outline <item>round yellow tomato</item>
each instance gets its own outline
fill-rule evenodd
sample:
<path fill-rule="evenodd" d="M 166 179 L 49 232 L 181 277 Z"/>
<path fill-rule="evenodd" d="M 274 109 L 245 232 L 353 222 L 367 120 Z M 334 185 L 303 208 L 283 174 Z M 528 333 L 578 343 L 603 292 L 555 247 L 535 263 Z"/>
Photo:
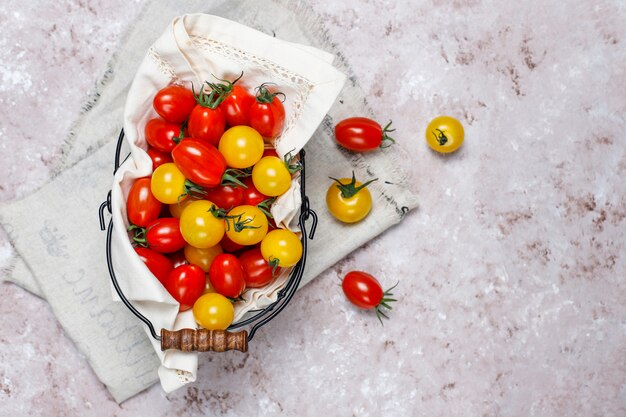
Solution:
<path fill-rule="evenodd" d="M 228 212 L 226 220 L 226 234 L 230 240 L 240 245 L 253 245 L 262 241 L 267 234 L 268 226 L 268 221 L 266 216 L 258 207 L 249 205 L 242 205 L 234 208 Z"/>
<path fill-rule="evenodd" d="M 363 219 L 369 214 L 372 204 L 372 199 L 370 191 L 366 188 L 370 183 L 377 180 L 371 180 L 364 184 L 356 180 L 353 173 L 352 178 L 333 179 L 336 181 L 329 188 L 326 195 L 326 201 L 328 209 L 333 216 L 344 223 L 355 223 Z"/>
<path fill-rule="evenodd" d="M 207 200 L 199 200 L 193 202 L 186 207 L 183 211 L 180 218 L 180 230 L 185 241 L 190 245 L 196 248 L 209 248 L 218 244 L 224 235 L 224 220 L 217 218 L 212 211 L 215 206 L 215 204 Z"/>
<path fill-rule="evenodd" d="M 264 142 L 262 136 L 253 128 L 246 126 L 236 126 L 227 130 L 222 136 L 219 143 L 218 148 L 224 157 L 229 167 L 241 169 L 250 167 L 257 163 L 262 157 L 264 150 Z"/>
<path fill-rule="evenodd" d="M 177 203 L 187 197 L 185 187 L 186 178 L 184 176 L 174 163 L 165 163 L 157 168 L 153 173 L 151 179 L 151 190 L 154 197 L 162 203 L 167 204 L 172 204 Z"/>
<path fill-rule="evenodd" d="M 184 251 L 185 259 L 191 264 L 199 266 L 204 272 L 208 272 L 212 262 L 215 257 L 223 252 L 222 247 L 218 244 L 208 248 L 197 248 L 190 245 L 185 245 Z"/>
<path fill-rule="evenodd" d="M 220 294 L 216 293 L 207 293 L 199 297 L 193 306 L 193 314 L 196 321 L 203 328 L 211 330 L 224 330 L 228 328 L 234 319 L 234 309 L 233 305 L 227 298 Z"/>
<path fill-rule="evenodd" d="M 464 140 L 464 130 L 462 124 L 455 118 L 448 116 L 440 116 L 433 119 L 429 124 L 426 130 L 426 140 L 429 146 L 434 150 L 441 153 L 450 153 L 456 151 L 462 144 Z"/>
<path fill-rule="evenodd" d="M 290 188 L 291 182 L 291 174 L 284 161 L 277 157 L 271 156 L 266 156 L 261 159 L 254 167 L 252 171 L 252 180 L 254 185 L 258 191 L 267 196 L 273 197 L 282 195 Z"/>
<path fill-rule="evenodd" d="M 180 219 L 183 210 L 190 204 L 195 201 L 198 201 L 198 199 L 193 197 L 189 197 L 182 200 L 180 202 L 174 203 L 169 205 L 169 211 L 172 216 Z"/>
<path fill-rule="evenodd" d="M 300 238 L 294 233 L 285 229 L 275 229 L 268 233 L 262 241 L 260 247 L 263 258 L 273 266 L 286 267 L 290 267 L 294 265 L 301 259 L 303 250 Z"/>

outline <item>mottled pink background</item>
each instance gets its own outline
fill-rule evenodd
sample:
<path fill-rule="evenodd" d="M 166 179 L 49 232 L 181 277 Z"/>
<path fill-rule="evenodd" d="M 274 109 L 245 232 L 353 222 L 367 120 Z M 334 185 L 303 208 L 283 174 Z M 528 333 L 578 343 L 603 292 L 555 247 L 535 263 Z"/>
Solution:
<path fill-rule="evenodd" d="M 345 55 L 381 120 L 392 118 L 397 129 L 398 149 L 405 152 L 413 191 L 419 195 L 420 207 L 400 225 L 368 244 L 297 293 L 288 311 L 257 335 L 249 354 L 202 355 L 198 382 L 166 396 L 157 385 L 120 406 L 115 403 L 61 329 L 45 302 L 11 284 L 0 284 L 0 415 L 133 416 L 247 415 L 368 416 L 626 416 L 626 159 L 624 141 L 626 105 L 626 7 L 624 1 L 541 1 L 489 2 L 477 0 L 392 2 L 378 1 L 312 2 Z M 4 1 L 0 6 L 0 201 L 10 201 L 46 183 L 67 131 L 121 35 L 142 6 L 142 2 L 112 1 Z M 356 268 L 371 271 L 387 286 L 399 279 L 397 308 L 383 328 L 372 315 L 348 306 L 337 283 L 346 271 Z M 466 142 L 460 152 L 445 158 L 429 151 L 422 136 L 428 120 L 439 114 L 455 115 L 466 125 Z M 10 254 L 6 242 L 0 241 L 0 267 Z"/>

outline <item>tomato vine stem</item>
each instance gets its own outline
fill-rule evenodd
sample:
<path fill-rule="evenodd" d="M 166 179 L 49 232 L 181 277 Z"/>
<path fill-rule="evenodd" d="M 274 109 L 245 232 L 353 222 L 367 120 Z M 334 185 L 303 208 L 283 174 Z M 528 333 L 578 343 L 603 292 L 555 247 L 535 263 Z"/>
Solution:
<path fill-rule="evenodd" d="M 445 134 L 445 132 L 440 129 L 435 129 L 435 131 L 431 132 L 435 137 L 437 141 L 440 146 L 444 146 L 448 141 L 449 140 Z M 437 132 L 439 133 L 434 133 Z"/>
<path fill-rule="evenodd" d="M 257 87 L 256 90 L 257 93 L 256 98 L 257 102 L 264 103 L 268 104 L 273 102 L 273 99 L 277 96 L 282 96 L 281 102 L 284 102 L 286 98 L 286 95 L 280 91 L 272 93 L 267 89 L 266 85 L 273 85 L 273 83 L 266 82 Z"/>
<path fill-rule="evenodd" d="M 388 135 L 389 132 L 393 132 L 397 129 L 390 129 L 392 123 L 391 119 L 383 129 L 383 135 L 380 147 L 384 149 L 389 147 L 396 143 L 395 139 Z M 385 145 L 385 141 L 387 141 L 390 143 L 386 144 Z"/>
<path fill-rule="evenodd" d="M 353 170 L 352 172 L 352 178 L 350 183 L 345 184 L 341 182 L 341 180 L 332 177 L 328 177 L 338 183 L 336 186 L 340 191 L 343 198 L 351 198 L 364 188 L 370 184 L 378 180 L 378 178 L 373 179 L 364 183 L 359 186 L 356 186 L 356 180 L 355 175 Z"/>
<path fill-rule="evenodd" d="M 391 287 L 384 292 L 383 297 L 379 303 L 376 307 L 376 313 L 377 317 L 383 326 L 384 326 L 382 319 L 383 317 L 389 320 L 389 317 L 381 310 L 381 306 L 382 307 L 388 310 L 392 310 L 392 307 L 388 304 L 392 302 L 397 302 L 397 299 L 393 298 L 393 294 L 391 291 L 396 288 L 399 283 L 399 280 L 396 284 Z"/>

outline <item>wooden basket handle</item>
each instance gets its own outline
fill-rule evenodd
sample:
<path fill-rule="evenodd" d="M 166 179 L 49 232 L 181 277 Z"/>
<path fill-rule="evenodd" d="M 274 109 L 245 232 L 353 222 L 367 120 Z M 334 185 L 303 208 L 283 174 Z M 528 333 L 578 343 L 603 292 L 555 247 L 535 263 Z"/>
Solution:
<path fill-rule="evenodd" d="M 191 329 L 187 328 L 176 331 L 172 331 L 165 329 L 161 329 L 161 350 L 175 349 L 185 352 L 190 352 L 194 351 L 203 352 L 209 351 L 218 352 L 223 352 L 229 350 L 237 350 L 243 352 L 247 352 L 248 348 L 248 336 L 247 331 L 231 332 L 222 330 Z"/>

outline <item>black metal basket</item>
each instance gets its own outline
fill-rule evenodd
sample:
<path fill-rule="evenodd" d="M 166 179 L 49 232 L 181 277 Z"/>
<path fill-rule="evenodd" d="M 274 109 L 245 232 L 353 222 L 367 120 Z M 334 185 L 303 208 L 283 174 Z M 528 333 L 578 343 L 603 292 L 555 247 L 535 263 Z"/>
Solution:
<path fill-rule="evenodd" d="M 300 283 L 305 267 L 307 252 L 307 239 L 313 239 L 317 223 L 317 214 L 309 207 L 309 201 L 305 191 L 305 153 L 302 149 L 299 154 L 302 167 L 301 174 L 301 190 L 302 202 L 299 218 L 299 224 L 302 234 L 301 239 L 303 247 L 303 254 L 301 259 L 293 268 L 284 287 L 278 291 L 277 300 L 265 308 L 248 312 L 243 320 L 233 324 L 226 331 L 198 329 L 184 329 L 177 331 L 162 329 L 159 335 L 150 320 L 139 312 L 125 296 L 119 285 L 113 266 L 111 250 L 111 240 L 114 221 L 110 220 L 107 228 L 104 215 L 105 209 L 112 213 L 111 204 L 111 191 L 108 192 L 107 199 L 101 205 L 99 209 L 100 226 L 103 231 L 107 229 L 106 246 L 107 265 L 112 283 L 121 300 L 132 313 L 147 326 L 152 337 L 161 342 L 161 350 L 176 349 L 184 351 L 217 351 L 234 350 L 247 351 L 248 341 L 252 340 L 257 330 L 275 317 L 285 308 L 292 298 Z M 123 129 L 119 136 L 115 156 L 114 176 L 120 166 L 120 158 L 124 135 Z M 245 326 L 251 326 L 249 331 L 230 332 Z M 312 219 L 311 229 L 307 236 L 306 221 Z"/>

